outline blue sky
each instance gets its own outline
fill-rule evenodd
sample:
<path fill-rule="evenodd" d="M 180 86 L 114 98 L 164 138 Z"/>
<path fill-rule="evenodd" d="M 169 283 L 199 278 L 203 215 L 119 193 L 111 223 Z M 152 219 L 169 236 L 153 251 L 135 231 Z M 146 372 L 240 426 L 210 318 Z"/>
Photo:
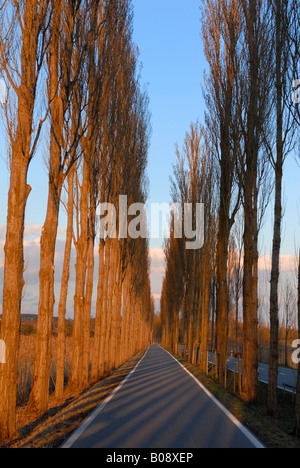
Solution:
<path fill-rule="evenodd" d="M 170 190 L 169 177 L 172 173 L 172 165 L 175 161 L 175 142 L 182 143 L 191 122 L 199 118 L 203 121 L 204 113 L 204 106 L 201 87 L 204 65 L 203 49 L 200 34 L 200 17 L 199 2 L 192 0 L 185 1 L 181 0 L 133 0 L 135 16 L 134 25 L 134 39 L 140 50 L 140 58 L 143 64 L 142 80 L 147 84 L 150 97 L 150 108 L 152 115 L 153 132 L 149 158 L 149 175 L 151 186 L 151 201 L 158 202 L 168 202 L 170 198 Z"/>
<path fill-rule="evenodd" d="M 149 83 L 150 109 L 152 113 L 153 134 L 149 156 L 149 167 L 148 171 L 151 185 L 150 201 L 161 202 L 170 200 L 170 188 L 169 177 L 172 173 L 172 165 L 175 161 L 175 151 L 174 146 L 176 142 L 181 145 L 191 122 L 199 119 L 204 124 L 205 106 L 202 93 L 203 75 L 206 65 L 201 37 L 200 4 L 199 0 L 133 0 L 135 16 L 134 27 L 134 39 L 140 50 L 140 58 L 143 64 L 142 78 L 144 82 Z M 283 223 L 283 238 L 282 255 L 292 255 L 295 251 L 295 243 L 299 237 L 300 199 L 299 181 L 300 169 L 293 154 L 288 158 L 285 169 L 284 188 L 285 217 Z M 272 203 L 267 213 L 260 243 L 262 254 L 270 254 L 272 245 Z M 152 246 L 158 246 L 158 241 L 153 241 Z"/>
<path fill-rule="evenodd" d="M 133 0 L 134 14 L 134 39 L 140 50 L 140 59 L 143 65 L 142 80 L 148 87 L 153 130 L 149 155 L 148 173 L 150 181 L 150 202 L 170 202 L 170 183 L 169 178 L 172 173 L 172 166 L 175 162 L 175 143 L 182 144 L 191 122 L 199 119 L 203 123 L 205 107 L 202 94 L 203 73 L 206 66 L 200 34 L 201 30 L 199 0 Z M 293 254 L 295 241 L 299 229 L 299 209 L 300 196 L 299 183 L 300 169 L 291 155 L 286 165 L 284 182 L 286 211 L 284 222 L 284 238 L 283 253 Z M 47 176 L 43 156 L 43 144 L 32 162 L 29 171 L 29 182 L 33 189 L 28 201 L 26 216 L 26 224 L 31 225 L 42 224 L 45 216 L 47 200 Z M 0 224 L 5 224 L 9 176 L 7 171 L 3 132 L 0 132 Z M 270 206 L 262 237 L 262 243 L 266 244 L 265 248 L 269 252 L 272 216 Z M 161 246 L 161 241 L 153 241 L 151 245 L 157 247 Z"/>
<path fill-rule="evenodd" d="M 186 133 L 189 129 L 190 123 L 199 119 L 203 124 L 205 108 L 202 92 L 203 74 L 206 65 L 200 33 L 201 29 L 200 16 L 200 0 L 133 0 L 134 12 L 134 39 L 140 50 L 140 59 L 143 64 L 142 80 L 148 87 L 152 117 L 152 136 L 149 157 L 148 175 L 150 182 L 150 202 L 170 202 L 170 183 L 169 178 L 172 173 L 172 166 L 175 162 L 175 143 L 182 145 Z M 295 251 L 295 244 L 299 238 L 300 186 L 299 181 L 300 169 L 291 155 L 286 165 L 284 181 L 284 196 L 286 209 L 284 221 L 284 241 L 282 251 L 282 255 L 293 255 Z M 43 144 L 31 164 L 28 177 L 32 190 L 28 203 L 26 214 L 26 224 L 29 228 L 27 238 L 32 241 L 38 237 L 38 228 L 44 223 L 47 201 L 48 184 L 45 165 L 43 159 Z M 4 138 L 2 130 L 0 137 L 0 226 L 4 227 L 6 220 L 7 195 L 9 178 L 5 161 Z M 160 249 L 162 244 L 161 240 L 151 241 L 153 263 L 152 276 L 153 291 L 158 300 L 163 273 L 163 256 Z M 262 255 L 270 255 L 272 245 L 272 206 L 269 207 L 260 243 Z M 32 254 L 28 248 L 29 273 L 38 261 L 38 252 L 36 243 Z M 36 284 L 27 287 L 33 298 L 35 294 Z M 0 229 L 0 244 L 4 242 L 5 229 Z M 36 275 L 38 283 L 38 267 L 36 266 Z M 62 227 L 65 219 L 61 216 Z M 62 255 L 62 245 L 60 249 Z"/>

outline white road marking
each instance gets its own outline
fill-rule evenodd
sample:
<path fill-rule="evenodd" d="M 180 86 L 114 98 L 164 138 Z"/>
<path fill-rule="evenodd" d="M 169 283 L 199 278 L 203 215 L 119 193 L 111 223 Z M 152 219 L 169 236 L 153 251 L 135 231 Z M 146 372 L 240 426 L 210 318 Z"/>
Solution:
<path fill-rule="evenodd" d="M 120 390 L 139 366 L 146 356 L 149 350 L 149 347 L 145 354 L 130 373 L 127 376 L 123 381 L 104 401 L 99 407 L 95 409 L 92 413 L 63 445 L 61 448 L 66 449 L 72 448 L 75 443 L 93 422 L 97 417 Z M 163 348 L 159 347 L 164 351 L 181 367 L 182 367 L 187 374 L 191 377 L 204 392 L 224 413 L 238 428 L 257 449 L 264 449 L 265 447 L 249 430 L 218 401 L 206 388 L 203 384 L 174 357 L 167 351 Z"/>
<path fill-rule="evenodd" d="M 257 449 L 264 449 L 266 448 L 247 428 L 234 416 L 218 401 L 200 381 L 173 356 L 167 351 L 161 347 L 164 351 L 168 354 L 184 369 L 197 384 L 206 394 L 225 414 L 229 418 Z"/>
<path fill-rule="evenodd" d="M 107 405 L 121 389 L 131 376 L 137 369 L 146 356 L 149 350 L 149 347 L 148 349 L 142 358 L 133 369 L 116 389 L 105 399 L 101 405 L 94 410 L 91 414 L 80 426 L 62 446 L 61 449 L 71 449 L 74 444 L 81 436 L 94 421 Z"/>

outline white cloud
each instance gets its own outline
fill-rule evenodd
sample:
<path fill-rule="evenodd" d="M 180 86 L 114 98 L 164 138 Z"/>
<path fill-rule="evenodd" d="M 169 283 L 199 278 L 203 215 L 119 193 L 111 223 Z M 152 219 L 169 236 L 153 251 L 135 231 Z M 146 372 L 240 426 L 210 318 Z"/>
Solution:
<path fill-rule="evenodd" d="M 296 271 L 297 267 L 297 263 L 298 259 L 295 255 L 281 255 L 280 258 L 280 270 L 283 272 L 292 272 Z M 270 255 L 264 255 L 266 256 L 262 256 L 259 260 L 259 270 L 264 271 L 271 271 L 272 265 L 272 256 Z"/>
<path fill-rule="evenodd" d="M 149 250 L 151 259 L 155 259 L 164 260 L 165 258 L 164 250 L 161 248 L 150 248 Z"/>
<path fill-rule="evenodd" d="M 165 257 L 164 250 L 160 248 L 150 248 L 149 253 L 151 261 L 151 269 L 150 274 L 152 290 L 152 295 L 154 299 L 155 303 L 155 308 L 157 312 L 159 311 L 162 286 L 163 280 L 165 273 Z"/>
<path fill-rule="evenodd" d="M 26 225 L 25 228 L 24 237 L 25 239 L 29 237 L 35 237 L 39 238 L 41 234 L 41 232 L 42 226 L 38 224 L 34 225 Z"/>
<path fill-rule="evenodd" d="M 165 269 L 165 257 L 163 249 L 159 248 L 150 248 L 149 251 L 150 256 L 151 260 L 151 274 L 162 278 L 164 277 Z"/>
<path fill-rule="evenodd" d="M 26 226 L 24 239 L 25 279 L 26 285 L 24 291 L 24 300 L 22 304 L 22 308 L 24 312 L 37 311 L 38 297 L 39 274 L 40 254 L 40 237 L 42 226 L 37 224 Z M 151 278 L 152 292 L 156 305 L 158 310 L 161 294 L 162 284 L 165 273 L 165 256 L 163 248 L 150 248 L 149 253 L 151 261 Z M 55 271 L 56 293 L 59 294 L 60 290 L 60 283 L 63 266 L 65 242 L 65 228 L 60 228 L 56 245 L 55 266 Z M 281 272 L 285 275 L 293 274 L 297 268 L 297 257 L 293 255 L 281 255 L 280 261 Z M 260 282 L 264 283 L 269 281 L 269 274 L 271 269 L 272 259 L 271 255 L 264 255 L 259 260 Z M 4 265 L 4 249 L 6 226 L 0 224 L 0 301 L 2 294 L 3 275 Z M 75 279 L 75 270 L 74 266 L 76 258 L 75 250 L 73 246 L 72 253 L 70 276 L 70 291 L 69 308 L 72 309 L 72 297 Z M 98 272 L 98 247 L 95 247 L 95 276 Z"/>
<path fill-rule="evenodd" d="M 161 294 L 152 294 L 152 295 L 155 301 L 156 300 L 160 300 L 161 298 Z"/>

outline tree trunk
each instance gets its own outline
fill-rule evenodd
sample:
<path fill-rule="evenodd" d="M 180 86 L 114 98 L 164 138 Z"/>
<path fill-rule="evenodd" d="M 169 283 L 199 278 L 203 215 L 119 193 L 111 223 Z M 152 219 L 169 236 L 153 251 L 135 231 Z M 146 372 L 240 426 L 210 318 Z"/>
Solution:
<path fill-rule="evenodd" d="M 112 249 L 111 240 L 107 239 L 105 243 L 105 261 L 104 268 L 103 291 L 103 295 L 101 305 L 101 331 L 100 338 L 99 361 L 99 375 L 102 376 L 104 375 L 108 367 L 107 341 L 109 337 L 108 336 L 110 332 L 109 325 L 109 319 L 108 312 L 109 314 L 108 304 L 109 284 L 109 280 L 110 276 L 112 255 Z"/>
<path fill-rule="evenodd" d="M 212 316 L 211 335 L 211 350 L 212 352 L 215 348 L 215 330 L 216 306 L 216 280 L 214 276 L 212 284 Z"/>
<path fill-rule="evenodd" d="M 191 364 L 192 363 L 193 351 L 193 345 L 194 341 L 193 336 L 193 319 L 194 318 L 190 317 L 189 324 L 189 331 L 188 348 L 188 360 Z"/>
<path fill-rule="evenodd" d="M 87 389 L 89 380 L 90 351 L 90 339 L 91 329 L 90 331 L 91 313 L 92 300 L 94 281 L 94 238 L 93 234 L 89 236 L 88 244 L 89 242 L 88 251 L 88 264 L 86 285 L 86 289 L 84 309 L 84 334 L 83 357 L 83 366 L 82 387 Z M 92 224 L 93 222 L 93 214 L 92 217 Z M 92 232 L 94 229 L 92 226 Z"/>
<path fill-rule="evenodd" d="M 54 33 L 52 38 L 49 62 L 49 69 L 50 79 L 48 97 L 51 107 L 50 159 L 49 168 L 49 187 L 47 213 L 41 236 L 39 287 L 39 305 L 37 331 L 37 345 L 36 345 L 32 388 L 28 406 L 42 413 L 48 410 L 48 402 L 51 358 L 50 350 L 52 331 L 52 319 L 55 300 L 54 293 L 54 274 L 55 270 L 54 263 L 60 204 L 60 200 L 63 183 L 63 177 L 61 171 L 61 153 L 62 131 L 63 125 L 61 112 L 61 101 L 58 93 L 59 79 L 58 65 L 59 55 L 59 29 L 60 7 L 54 7 Z"/>
<path fill-rule="evenodd" d="M 207 269 L 205 269 L 203 281 L 202 305 L 202 311 L 201 332 L 201 336 L 200 359 L 200 367 L 202 372 L 207 373 L 207 363 L 208 341 L 208 330 L 209 308 L 209 297 L 210 279 L 208 274 Z"/>
<path fill-rule="evenodd" d="M 18 355 L 22 292 L 24 285 L 23 274 L 24 270 L 23 244 L 25 211 L 28 198 L 31 188 L 27 183 L 27 175 L 32 155 L 32 139 L 34 131 L 34 112 L 39 71 L 37 66 L 38 54 L 45 52 L 45 42 L 39 49 L 36 44 L 42 41 L 44 15 L 46 7 L 38 4 L 41 2 L 25 2 L 21 14 L 22 27 L 20 39 L 21 51 L 20 56 L 14 56 L 14 44 L 11 45 L 12 62 L 20 67 L 20 83 L 17 90 L 17 111 L 16 122 L 12 122 L 14 130 L 11 141 L 10 182 L 8 197 L 7 224 L 6 232 L 3 292 L 3 301 L 1 331 L 1 338 L 6 346 L 6 364 L 0 364 L 0 437 L 5 438 L 13 435 L 15 428 L 16 396 L 17 389 L 18 367 L 17 359 Z M 7 71 L 11 66 L 6 63 Z M 37 134 L 35 143 L 39 140 Z"/>
<path fill-rule="evenodd" d="M 239 316 L 239 308 L 240 288 L 240 269 L 236 269 L 238 270 L 235 273 L 236 278 L 235 279 L 235 352 L 236 356 L 238 352 L 238 336 Z"/>
<path fill-rule="evenodd" d="M 70 272 L 70 264 L 72 245 L 73 228 L 74 186 L 74 169 L 69 173 L 68 180 L 68 186 L 69 190 L 68 195 L 68 215 L 66 239 L 63 270 L 61 282 L 61 288 L 59 305 L 58 310 L 58 328 L 57 351 L 56 382 L 55 391 L 55 395 L 57 403 L 61 403 L 63 401 L 65 374 L 65 328 L 66 312 L 69 280 Z"/>
<path fill-rule="evenodd" d="M 41 413 L 46 412 L 48 408 L 49 386 L 50 375 L 51 355 L 50 351 L 52 332 L 52 321 L 54 304 L 55 300 L 54 295 L 54 265 L 55 249 L 57 234 L 59 210 L 58 205 L 60 196 L 56 193 L 50 181 L 49 183 L 49 196 L 46 220 L 42 230 L 40 260 L 40 293 L 35 358 L 33 376 L 33 385 L 29 401 L 28 406 L 35 409 Z"/>
<path fill-rule="evenodd" d="M 256 300 L 257 294 L 255 290 L 257 290 L 257 284 L 255 278 L 255 259 L 256 255 L 254 249 L 255 249 L 254 232 L 255 227 L 254 214 L 252 207 L 252 202 L 249 203 L 249 193 L 245 198 L 245 223 L 244 244 L 245 248 L 244 261 L 243 301 L 244 329 L 243 367 L 243 390 L 248 400 L 251 401 L 256 400 L 258 388 L 258 343 L 257 326 L 258 322 L 257 315 L 257 305 Z"/>
<path fill-rule="evenodd" d="M 244 203 L 245 224 L 244 229 L 244 265 L 243 298 L 244 338 L 243 367 L 243 390 L 247 399 L 254 402 L 257 398 L 258 392 L 258 189 L 258 176 L 261 140 L 266 109 L 265 102 L 268 96 L 261 97 L 259 90 L 261 85 L 259 81 L 259 72 L 262 66 L 261 47 L 262 23 L 261 10 L 255 0 L 251 0 L 248 4 L 244 3 L 243 8 L 246 19 L 245 25 L 246 45 L 248 52 L 248 75 L 249 87 L 247 91 L 249 94 L 246 112 L 247 126 L 244 131 L 245 157 L 245 171 L 243 175 Z"/>
<path fill-rule="evenodd" d="M 115 367 L 116 369 L 120 367 L 122 358 L 121 349 L 121 330 L 123 326 L 122 311 L 122 304 L 123 282 L 121 276 L 118 280 L 117 300 L 116 304 L 117 314 L 117 319 L 116 326 L 117 324 L 116 335 L 115 356 Z"/>
<path fill-rule="evenodd" d="M 285 366 L 288 367 L 288 346 L 289 328 L 289 305 L 286 305 L 286 317 L 285 342 Z"/>
<path fill-rule="evenodd" d="M 282 66 L 283 39 L 282 36 L 282 9 L 281 0 L 278 0 L 276 8 L 276 68 L 277 118 L 277 158 L 275 168 L 275 197 L 274 220 L 273 243 L 270 301 L 270 363 L 268 393 L 268 414 L 273 417 L 276 413 L 277 407 L 278 364 L 279 360 L 279 352 L 278 348 L 279 336 L 279 315 L 278 292 L 280 272 L 281 227 L 282 219 L 282 188 L 283 166 L 284 157 L 283 152 L 284 145 L 283 140 L 283 99 Z"/>
<path fill-rule="evenodd" d="M 86 276 L 87 266 L 88 240 L 89 201 L 89 195 L 90 191 L 89 182 L 89 169 L 87 161 L 84 159 L 83 168 L 83 175 L 80 198 L 80 235 L 76 243 L 76 263 L 75 267 L 76 273 L 76 281 L 74 301 L 74 323 L 72 343 L 72 360 L 71 369 L 68 386 L 69 393 L 78 393 L 83 389 L 82 385 L 83 365 L 83 331 L 84 317 L 85 295 Z"/>
<path fill-rule="evenodd" d="M 111 255 L 109 275 L 108 289 L 107 304 L 107 326 L 105 336 L 105 350 L 104 354 L 105 362 L 105 372 L 111 372 L 112 368 L 112 336 L 113 304 L 113 300 L 114 286 L 116 281 L 117 263 L 117 250 L 116 246 L 117 240 L 112 238 L 111 243 Z"/>
<path fill-rule="evenodd" d="M 27 177 L 28 162 L 22 158 L 13 157 L 11 167 L 10 187 L 8 197 L 8 206 L 6 240 L 4 249 L 5 255 L 3 292 L 3 308 L 1 326 L 1 340 L 3 340 L 6 346 L 6 364 L 0 364 L 0 438 L 4 439 L 14 434 L 15 430 L 16 401 L 18 370 L 18 356 L 22 293 L 24 285 L 24 281 L 23 277 L 24 267 L 23 245 L 25 208 L 31 189 L 26 183 Z"/>
<path fill-rule="evenodd" d="M 104 258 L 105 247 L 104 240 L 100 238 L 99 251 L 99 263 L 98 284 L 97 289 L 96 312 L 95 325 L 94 342 L 93 357 L 92 364 L 90 381 L 93 383 L 97 382 L 100 376 L 99 372 L 100 366 L 100 355 L 101 337 L 102 329 L 104 325 L 102 306 L 104 286 L 104 276 L 105 278 L 104 269 L 105 265 Z"/>
<path fill-rule="evenodd" d="M 228 312 L 229 304 L 228 281 L 227 273 L 228 251 L 229 234 L 227 229 L 223 226 L 227 221 L 223 219 L 220 222 L 217 251 L 218 253 L 217 272 L 218 284 L 218 304 L 217 341 L 217 350 L 219 357 L 219 379 L 222 386 L 225 381 L 225 376 L 227 357 L 227 347 L 228 325 Z"/>
<path fill-rule="evenodd" d="M 117 308 L 118 292 L 118 288 L 119 284 L 118 277 L 120 274 L 120 262 L 119 247 L 119 243 L 118 239 L 113 239 L 113 248 L 114 254 L 113 253 L 112 273 L 112 278 L 110 278 L 110 291 L 111 299 L 110 303 L 111 307 L 109 314 L 111 318 L 111 324 L 110 328 L 111 330 L 110 337 L 109 350 L 110 360 L 110 370 L 114 370 L 116 363 L 117 332 L 118 324 L 118 312 Z"/>

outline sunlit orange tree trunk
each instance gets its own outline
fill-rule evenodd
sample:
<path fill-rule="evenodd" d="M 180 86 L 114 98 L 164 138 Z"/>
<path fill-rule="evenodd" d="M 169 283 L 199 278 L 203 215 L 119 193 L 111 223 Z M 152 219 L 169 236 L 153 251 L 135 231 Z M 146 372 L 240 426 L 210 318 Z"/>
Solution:
<path fill-rule="evenodd" d="M 9 100 L 13 93 L 16 98 L 16 114 L 11 116 L 8 105 L 6 108 L 6 115 L 11 148 L 10 165 L 10 183 L 8 197 L 7 226 L 6 234 L 3 294 L 3 311 L 1 327 L 1 339 L 6 343 L 6 364 L 0 365 L 0 437 L 5 438 L 13 435 L 15 428 L 15 419 L 17 380 L 17 367 L 22 291 L 24 284 L 23 274 L 24 270 L 23 247 L 25 208 L 31 189 L 27 182 L 28 169 L 37 145 L 43 120 L 37 125 L 35 115 L 39 78 L 45 55 L 48 42 L 49 6 L 49 0 L 25 2 L 21 1 L 13 2 L 6 2 L 2 7 L 1 18 L 11 18 L 11 25 L 2 21 L 0 36 L 0 68 L 4 72 L 9 88 Z M 13 71 L 17 66 L 19 71 Z M 39 131 L 34 133 L 37 126 Z"/>
<path fill-rule="evenodd" d="M 52 20 L 51 27 L 53 34 L 48 57 L 48 72 L 49 76 L 48 93 L 48 99 L 50 106 L 50 122 L 49 189 L 47 210 L 45 222 L 42 230 L 40 256 L 39 311 L 37 329 L 37 340 L 33 376 L 33 385 L 28 406 L 44 413 L 48 408 L 50 369 L 51 360 L 50 347 L 52 332 L 52 322 L 55 299 L 54 294 L 54 274 L 55 270 L 54 261 L 60 206 L 61 194 L 64 182 L 78 156 L 77 152 L 80 129 L 80 104 L 83 100 L 83 91 L 77 83 L 81 83 L 83 62 L 84 62 L 84 47 L 79 43 L 83 31 L 82 26 L 86 20 L 85 11 L 78 1 L 71 5 L 66 2 L 59 3 L 52 1 Z M 73 121 L 72 131 L 69 131 L 69 125 L 65 121 Z M 76 86 L 72 86 L 72 80 L 77 80 Z"/>
<path fill-rule="evenodd" d="M 58 327 L 57 350 L 56 380 L 55 385 L 55 393 L 56 401 L 59 403 L 63 401 L 65 378 L 65 329 L 67 306 L 68 287 L 69 283 L 71 257 L 73 233 L 74 201 L 74 167 L 69 174 L 68 179 L 68 195 L 67 214 L 68 218 L 67 227 L 63 271 L 61 281 L 61 288 L 58 312 Z"/>

